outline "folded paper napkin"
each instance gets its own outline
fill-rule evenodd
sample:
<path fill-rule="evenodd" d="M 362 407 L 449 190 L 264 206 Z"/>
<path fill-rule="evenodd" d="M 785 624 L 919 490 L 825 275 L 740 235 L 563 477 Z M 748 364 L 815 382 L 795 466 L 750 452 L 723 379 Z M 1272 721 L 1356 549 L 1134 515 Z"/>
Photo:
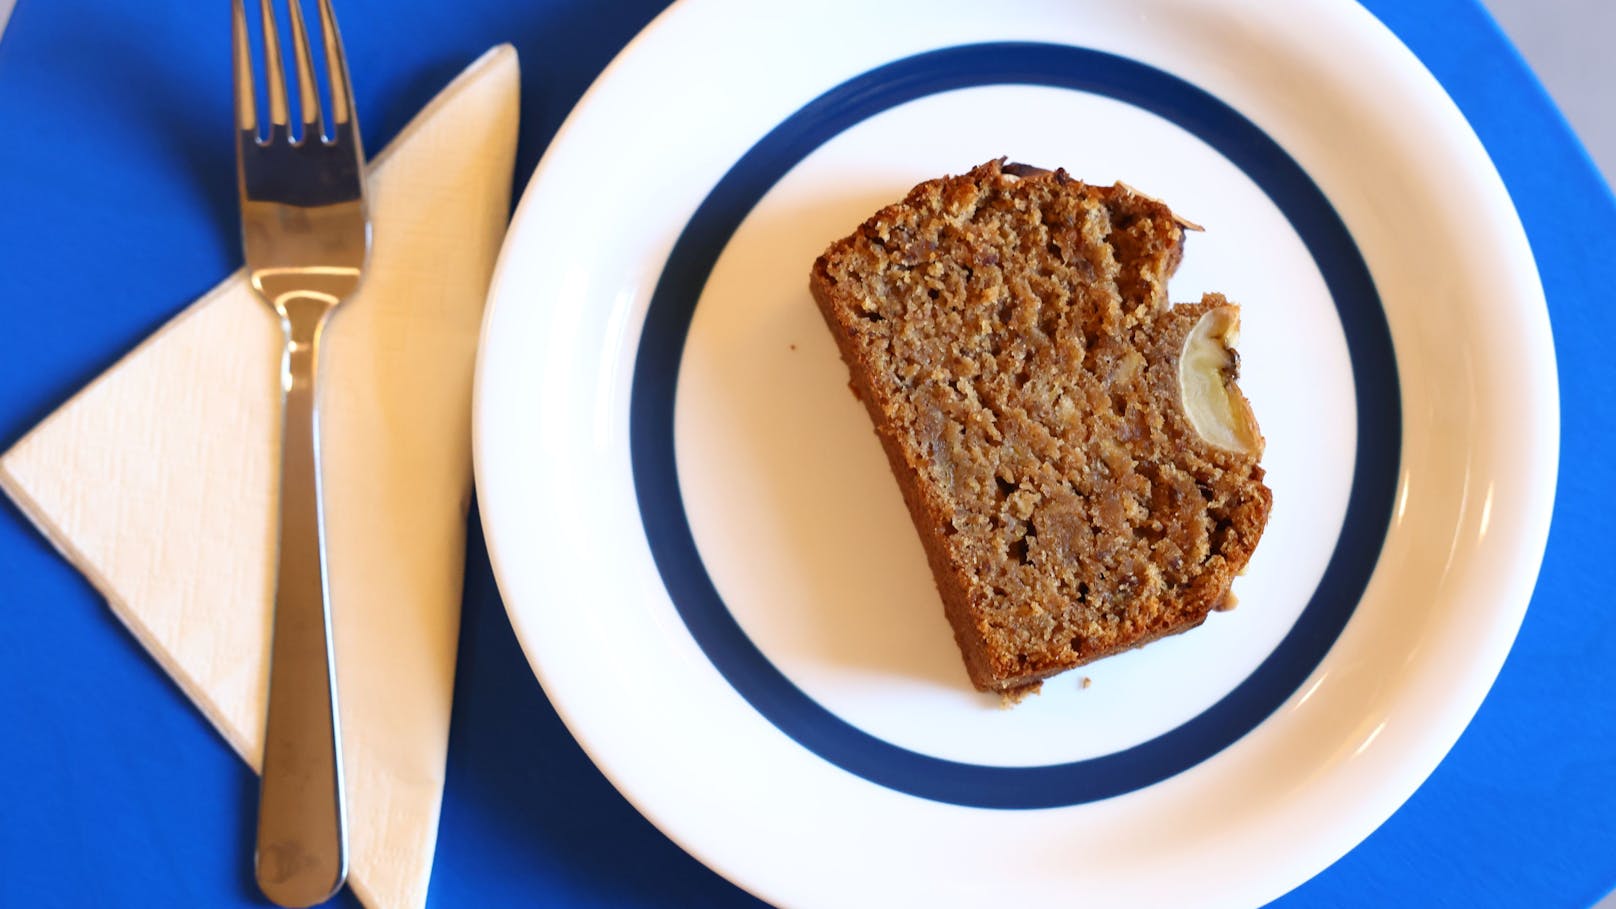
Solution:
<path fill-rule="evenodd" d="M 482 306 L 507 217 L 518 117 L 518 65 L 515 50 L 504 45 L 483 56 L 440 94 L 372 164 L 370 192 L 375 243 L 362 289 L 333 314 L 325 336 L 319 394 L 331 593 L 350 825 L 350 885 L 363 902 L 373 907 L 420 907 L 425 901 L 436 836 L 448 741 L 469 492 L 471 379 Z M 0 460 L 0 485 L 73 564 L 106 596 L 113 610 L 249 765 L 259 764 L 267 683 L 279 460 L 281 330 L 239 272 L 201 298 L 37 427 Z"/>

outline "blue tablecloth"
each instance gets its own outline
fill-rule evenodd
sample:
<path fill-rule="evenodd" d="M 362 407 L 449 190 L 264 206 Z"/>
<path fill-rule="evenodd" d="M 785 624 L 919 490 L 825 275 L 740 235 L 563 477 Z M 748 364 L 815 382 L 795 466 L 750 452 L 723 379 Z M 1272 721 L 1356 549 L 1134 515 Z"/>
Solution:
<path fill-rule="evenodd" d="M 1559 497 L 1542 578 L 1510 660 L 1474 722 L 1426 785 L 1388 823 L 1344 859 L 1280 901 L 1281 906 L 1587 907 L 1616 884 L 1616 563 L 1610 555 L 1616 499 L 1601 451 L 1614 439 L 1612 345 L 1616 343 L 1616 208 L 1609 191 L 1530 73 L 1475 0 L 1364 0 L 1442 80 L 1487 145 L 1520 208 L 1546 284 L 1559 359 L 1564 425 Z M 169 316 L 238 265 L 229 123 L 228 6 L 173 0 L 22 0 L 0 44 L 0 308 L 0 448 L 10 443 Z M 6 502 L 0 517 L 0 906 L 260 906 L 249 870 L 256 781 L 79 578 Z M 662 837 L 608 785 L 569 736 L 530 675 L 500 603 L 474 516 L 444 812 L 430 901 L 437 907 L 528 905 L 639 907 L 757 905 Z M 490 45 L 509 40 L 522 52 L 524 96 L 518 186 L 581 91 L 664 0 L 345 0 L 340 4 L 369 148 L 379 149 L 440 86 Z"/>

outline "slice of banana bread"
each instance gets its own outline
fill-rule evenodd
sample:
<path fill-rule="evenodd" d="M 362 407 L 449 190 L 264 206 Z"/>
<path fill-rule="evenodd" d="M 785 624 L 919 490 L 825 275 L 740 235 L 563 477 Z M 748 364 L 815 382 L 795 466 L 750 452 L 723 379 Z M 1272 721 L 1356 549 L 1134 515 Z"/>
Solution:
<path fill-rule="evenodd" d="M 1165 286 L 1181 257 L 1185 226 L 1165 205 L 1124 185 L 1097 188 L 1053 172 L 998 161 L 915 187 L 903 201 L 880 211 L 815 261 L 809 284 L 877 430 L 926 552 L 970 677 L 979 689 L 1020 695 L 1053 674 L 1200 624 L 1211 610 L 1233 604 L 1229 587 L 1256 547 L 1272 503 L 1258 461 L 1264 444 L 1248 404 L 1236 386 L 1238 308 L 1214 293 L 1193 305 L 1169 306 Z"/>

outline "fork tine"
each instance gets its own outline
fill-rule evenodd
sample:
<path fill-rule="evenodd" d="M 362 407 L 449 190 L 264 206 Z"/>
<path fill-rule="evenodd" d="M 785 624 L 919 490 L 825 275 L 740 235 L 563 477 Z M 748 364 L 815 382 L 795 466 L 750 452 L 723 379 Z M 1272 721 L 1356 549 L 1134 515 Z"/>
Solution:
<path fill-rule="evenodd" d="M 272 126 L 288 127 L 289 119 L 286 85 L 277 26 L 271 0 L 260 0 L 265 55 L 265 65 L 269 110 Z"/>
<path fill-rule="evenodd" d="M 318 85 L 315 80 L 311 54 L 300 0 L 288 0 L 300 101 L 301 118 L 304 124 L 304 142 L 312 135 L 318 139 L 321 129 L 321 104 Z"/>
<path fill-rule="evenodd" d="M 353 114 L 352 91 L 343 47 L 336 19 L 329 0 L 319 0 L 323 38 L 332 97 L 332 134 L 338 137 L 342 131 L 338 128 L 346 129 L 352 126 Z M 358 136 L 357 130 L 353 130 L 354 138 Z"/>
<path fill-rule="evenodd" d="M 235 105 L 238 131 L 256 135 L 257 127 L 253 81 L 251 51 L 247 33 L 243 0 L 233 0 L 233 58 Z"/>

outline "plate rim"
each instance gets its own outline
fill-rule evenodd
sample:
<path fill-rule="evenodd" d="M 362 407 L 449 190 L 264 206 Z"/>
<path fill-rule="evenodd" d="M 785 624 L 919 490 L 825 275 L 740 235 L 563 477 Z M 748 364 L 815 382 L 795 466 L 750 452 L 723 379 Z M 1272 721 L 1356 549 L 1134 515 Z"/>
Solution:
<path fill-rule="evenodd" d="M 1401 807 L 1443 759 L 1487 695 L 1518 632 L 1539 573 L 1547 540 L 1558 476 L 1560 398 L 1552 335 L 1548 330 L 1548 312 L 1535 257 L 1503 180 L 1487 151 L 1445 88 L 1398 36 L 1356 2 L 1348 13 L 1394 53 L 1426 92 L 1433 90 L 1438 103 L 1461 128 L 1462 139 L 1479 151 L 1494 192 L 1501 195 L 1518 242 L 1514 244 L 1529 267 L 1536 292 L 1527 307 L 1540 323 L 1547 345 L 1537 352 L 1547 357 L 1546 392 L 1552 405 L 1546 418 L 1553 430 L 1531 453 L 1550 465 L 1527 512 L 1535 521 L 1522 533 L 1528 544 L 1516 580 L 1525 593 L 1513 599 L 1512 619 L 1492 629 L 1504 644 L 1496 662 L 1483 673 L 1487 683 L 1477 686 L 1472 699 L 1452 713 L 1459 718 L 1451 734 L 1437 733 L 1445 742 L 1427 768 L 1414 775 L 1404 791 L 1389 800 L 1388 810 L 1325 862 L 1287 885 L 1279 894 L 1307 880 L 1351 849 Z M 568 140 L 578 121 L 640 49 L 666 28 L 669 21 L 698 6 L 719 6 L 726 0 L 681 0 L 664 10 L 615 56 L 565 119 L 522 193 L 490 285 L 475 379 L 473 420 L 474 462 L 479 493 L 485 492 L 486 383 L 488 342 L 519 226 L 548 174 L 554 151 Z M 573 737 L 623 796 L 656 827 L 686 851 L 740 887 L 762 897 L 765 891 L 729 864 L 696 847 L 643 803 L 633 784 L 621 778 L 612 762 L 597 752 L 595 744 L 581 734 L 564 701 L 551 700 Z M 539 683 L 549 692 L 551 688 L 516 607 L 503 595 L 508 586 L 490 508 L 480 511 L 490 560 L 519 643 Z"/>

